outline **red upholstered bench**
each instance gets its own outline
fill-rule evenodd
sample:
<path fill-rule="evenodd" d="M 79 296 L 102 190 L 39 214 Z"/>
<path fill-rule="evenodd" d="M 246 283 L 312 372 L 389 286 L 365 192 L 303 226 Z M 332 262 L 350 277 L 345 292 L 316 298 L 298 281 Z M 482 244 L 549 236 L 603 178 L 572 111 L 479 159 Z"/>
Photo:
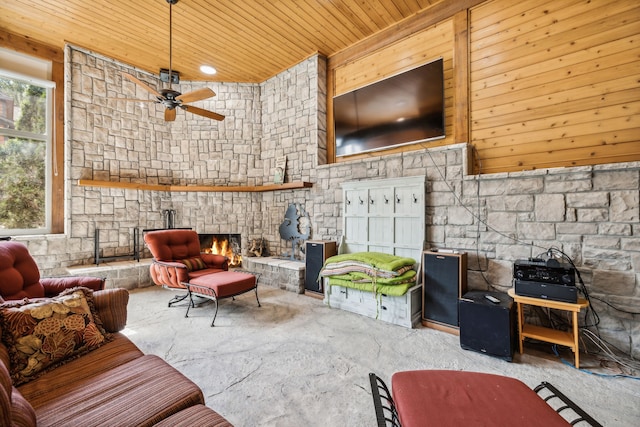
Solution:
<path fill-rule="evenodd" d="M 213 274 L 209 274 L 194 278 L 188 283 L 183 283 L 188 290 L 189 299 L 190 299 L 185 317 L 188 317 L 190 307 L 195 306 L 193 299 L 193 295 L 213 300 L 215 304 L 215 311 L 211 326 L 214 326 L 215 319 L 218 311 L 218 300 L 226 298 L 232 298 L 238 295 L 254 290 L 259 307 L 261 306 L 258 298 L 257 287 L 257 276 L 251 273 L 235 271 L 223 271 Z"/>
<path fill-rule="evenodd" d="M 567 421 L 537 393 L 522 382 L 514 378 L 491 374 L 472 372 L 441 370 L 419 370 L 394 373 L 391 380 L 391 394 L 382 380 L 374 374 L 370 374 L 372 391 L 379 426 L 423 427 L 434 426 L 516 426 L 522 427 L 533 426 L 570 426 Z M 564 403 L 571 404 L 571 408 L 584 419 L 588 419 L 591 425 L 600 425 L 562 394 Z"/>

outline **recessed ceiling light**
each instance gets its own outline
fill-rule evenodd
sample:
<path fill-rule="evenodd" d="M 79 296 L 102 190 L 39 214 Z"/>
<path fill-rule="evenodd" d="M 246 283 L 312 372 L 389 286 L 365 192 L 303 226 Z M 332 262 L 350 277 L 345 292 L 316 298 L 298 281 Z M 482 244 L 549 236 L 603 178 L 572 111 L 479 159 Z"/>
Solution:
<path fill-rule="evenodd" d="M 200 70 L 204 73 L 209 75 L 213 75 L 217 73 L 217 71 L 214 67 L 206 65 L 202 65 L 200 68 Z"/>

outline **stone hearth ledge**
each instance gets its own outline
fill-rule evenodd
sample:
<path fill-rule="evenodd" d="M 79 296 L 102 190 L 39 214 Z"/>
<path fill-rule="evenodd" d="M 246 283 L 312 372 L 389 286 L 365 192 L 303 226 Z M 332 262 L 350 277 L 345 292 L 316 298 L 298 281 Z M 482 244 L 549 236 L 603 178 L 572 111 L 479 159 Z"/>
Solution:
<path fill-rule="evenodd" d="M 133 260 L 127 261 L 122 261 L 104 262 L 99 265 L 84 265 L 67 267 L 68 274 L 75 276 L 84 276 L 105 277 L 107 280 L 105 286 L 107 288 L 124 288 L 130 290 L 154 285 L 150 276 L 150 266 L 152 262 L 152 258 L 149 258 L 138 261 Z"/>
<path fill-rule="evenodd" d="M 276 257 L 249 257 L 243 256 L 243 268 L 251 272 L 260 273 L 259 285 L 265 285 L 300 294 L 305 292 L 304 280 L 305 278 L 305 263 L 302 261 L 293 260 Z"/>

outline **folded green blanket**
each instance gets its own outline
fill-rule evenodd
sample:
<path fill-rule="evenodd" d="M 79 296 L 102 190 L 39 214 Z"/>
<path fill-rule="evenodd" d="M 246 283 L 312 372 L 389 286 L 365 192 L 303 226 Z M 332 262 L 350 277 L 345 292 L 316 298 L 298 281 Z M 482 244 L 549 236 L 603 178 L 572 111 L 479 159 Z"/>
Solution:
<path fill-rule="evenodd" d="M 363 291 L 372 292 L 372 297 L 376 297 L 380 294 L 384 294 L 390 296 L 403 296 L 411 287 L 415 286 L 415 282 L 398 285 L 388 285 L 369 283 L 356 283 L 350 280 L 346 280 L 329 277 L 329 286 L 340 286 L 349 288 L 358 289 Z"/>
<path fill-rule="evenodd" d="M 368 273 L 368 270 L 379 271 L 378 276 L 386 273 L 388 278 L 400 274 L 396 272 L 402 269 L 406 271 L 406 267 L 412 267 L 417 263 L 413 258 L 401 257 L 385 253 L 375 252 L 358 252 L 360 253 L 342 254 L 331 257 L 327 259 L 323 268 L 323 275 L 330 275 L 324 272 L 335 269 L 341 271 L 337 274 L 342 274 L 351 271 L 360 271 Z"/>
<path fill-rule="evenodd" d="M 408 283 L 415 283 L 416 279 L 416 270 L 409 270 L 398 276 L 389 278 L 384 278 L 373 276 L 360 272 L 351 272 L 347 274 L 329 276 L 330 278 L 334 278 L 342 280 L 349 280 L 358 283 L 375 283 L 379 285 L 396 285 Z"/>

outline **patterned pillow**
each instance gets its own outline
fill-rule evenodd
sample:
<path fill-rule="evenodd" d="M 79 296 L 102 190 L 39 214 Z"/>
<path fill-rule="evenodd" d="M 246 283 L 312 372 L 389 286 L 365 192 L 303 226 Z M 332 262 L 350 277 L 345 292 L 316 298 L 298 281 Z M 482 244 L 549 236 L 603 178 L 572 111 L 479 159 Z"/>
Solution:
<path fill-rule="evenodd" d="M 193 271 L 200 270 L 208 268 L 207 267 L 202 258 L 198 256 L 199 257 L 194 257 L 180 260 L 178 261 L 186 265 L 188 271 Z"/>
<path fill-rule="evenodd" d="M 8 349 L 11 362 L 10 371 L 14 386 L 28 382 L 49 370 L 64 363 L 69 360 L 97 348 L 109 340 L 110 336 L 104 330 L 93 306 L 92 293 L 91 289 L 78 287 L 64 291 L 58 297 L 48 298 L 25 299 L 17 301 L 7 301 L 0 305 L 0 324 L 3 342 Z"/>

